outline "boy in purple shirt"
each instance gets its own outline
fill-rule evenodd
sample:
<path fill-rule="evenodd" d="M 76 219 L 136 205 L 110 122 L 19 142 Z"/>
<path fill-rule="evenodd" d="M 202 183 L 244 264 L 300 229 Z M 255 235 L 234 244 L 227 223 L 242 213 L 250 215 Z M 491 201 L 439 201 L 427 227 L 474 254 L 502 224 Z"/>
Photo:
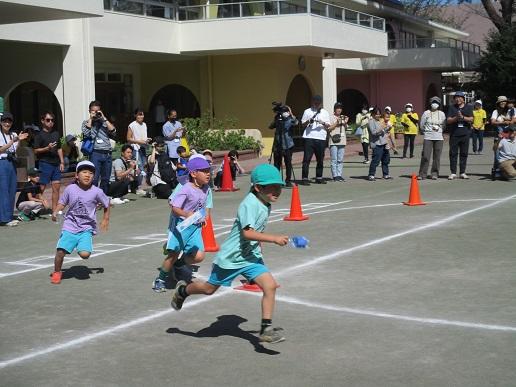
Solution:
<path fill-rule="evenodd" d="M 96 220 L 96 215 L 97 205 L 101 204 L 104 208 L 104 215 L 100 225 L 101 231 L 107 231 L 109 223 L 110 207 L 110 200 L 100 188 L 92 185 L 95 172 L 95 165 L 89 161 L 81 161 L 76 168 L 76 180 L 75 184 L 70 184 L 64 191 L 52 215 L 52 220 L 56 221 L 58 212 L 60 212 L 67 206 L 69 207 L 64 219 L 61 236 L 57 244 L 57 247 L 54 264 L 55 268 L 51 276 L 51 284 L 58 284 L 61 282 L 62 274 L 61 270 L 64 258 L 66 254 L 71 254 L 75 248 L 82 259 L 88 259 L 92 252 L 92 237 L 97 233 Z"/>
<path fill-rule="evenodd" d="M 172 215 L 169 227 L 168 240 L 166 247 L 168 254 L 163 263 L 159 275 L 154 281 L 153 290 L 157 292 L 165 292 L 165 283 L 171 269 L 178 258 L 180 253 L 183 252 L 183 263 L 189 265 L 202 262 L 205 256 L 203 240 L 202 239 L 201 230 L 204 219 L 200 219 L 195 223 L 180 231 L 176 228 L 179 224 L 199 210 L 206 209 L 206 201 L 209 193 L 210 165 L 205 159 L 199 158 L 193 158 L 186 164 L 190 181 L 184 185 L 176 195 L 171 198 L 170 203 L 172 210 Z"/>

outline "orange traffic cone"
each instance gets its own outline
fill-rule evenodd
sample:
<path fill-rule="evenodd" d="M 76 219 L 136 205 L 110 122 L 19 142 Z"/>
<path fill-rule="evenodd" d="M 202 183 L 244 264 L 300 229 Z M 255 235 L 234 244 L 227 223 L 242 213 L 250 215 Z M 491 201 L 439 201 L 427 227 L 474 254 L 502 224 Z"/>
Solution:
<path fill-rule="evenodd" d="M 204 252 L 216 252 L 220 250 L 219 246 L 216 241 L 214 234 L 212 222 L 210 216 L 207 216 L 205 225 L 203 226 L 201 231 L 202 233 L 202 237 L 204 245 Z"/>
<path fill-rule="evenodd" d="M 246 280 L 242 280 L 242 285 L 234 288 L 236 290 L 248 291 L 253 292 L 262 292 L 262 290 L 258 285 L 254 283 L 250 283 Z"/>
<path fill-rule="evenodd" d="M 411 206 L 426 205 L 426 203 L 422 202 L 420 195 L 417 177 L 414 173 L 411 178 L 411 184 L 408 202 L 403 202 L 404 206 L 405 205 Z"/>
<path fill-rule="evenodd" d="M 293 185 L 292 194 L 290 214 L 283 219 L 286 221 L 303 221 L 309 219 L 309 216 L 303 215 L 299 193 L 299 189 L 297 185 Z"/>
<path fill-rule="evenodd" d="M 229 159 L 227 155 L 225 155 L 224 158 L 222 176 L 222 183 L 221 187 L 218 191 L 226 192 L 230 192 L 239 190 L 238 188 L 234 188 L 233 186 L 233 182 L 231 174 L 230 164 Z"/>

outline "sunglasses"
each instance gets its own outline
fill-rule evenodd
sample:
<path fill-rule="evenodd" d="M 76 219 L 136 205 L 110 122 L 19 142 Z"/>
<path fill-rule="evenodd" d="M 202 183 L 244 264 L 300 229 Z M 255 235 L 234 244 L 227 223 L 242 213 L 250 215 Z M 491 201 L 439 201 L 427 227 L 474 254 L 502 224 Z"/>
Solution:
<path fill-rule="evenodd" d="M 49 118 L 45 118 L 44 121 L 47 122 L 55 122 L 55 119 L 50 118 L 49 120 Z"/>

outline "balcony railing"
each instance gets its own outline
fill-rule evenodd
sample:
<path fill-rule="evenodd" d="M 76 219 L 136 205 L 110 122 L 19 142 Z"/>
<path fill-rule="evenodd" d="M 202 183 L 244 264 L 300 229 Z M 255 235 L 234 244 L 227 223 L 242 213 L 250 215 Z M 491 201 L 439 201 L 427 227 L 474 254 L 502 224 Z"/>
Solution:
<path fill-rule="evenodd" d="M 376 16 L 337 6 L 317 0 L 264 0 L 188 6 L 177 6 L 177 1 L 173 0 L 104 0 L 104 9 L 112 11 L 156 17 L 179 21 L 208 20 L 227 18 L 241 18 L 297 14 L 311 14 L 381 31 L 385 31 L 385 20 Z"/>
<path fill-rule="evenodd" d="M 444 48 L 450 48 L 459 49 L 459 50 L 473 53 L 480 54 L 480 46 L 471 43 L 458 40 L 451 38 L 441 39 L 419 38 L 414 39 L 396 39 L 388 41 L 388 49 L 421 49 Z"/>

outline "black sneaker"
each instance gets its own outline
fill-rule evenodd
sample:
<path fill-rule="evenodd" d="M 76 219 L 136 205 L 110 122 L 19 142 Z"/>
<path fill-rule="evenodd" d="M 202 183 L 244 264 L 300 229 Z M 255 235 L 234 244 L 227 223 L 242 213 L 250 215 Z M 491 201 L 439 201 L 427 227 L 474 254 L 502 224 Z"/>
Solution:
<path fill-rule="evenodd" d="M 304 179 L 300 182 L 299 183 L 300 185 L 309 186 L 311 185 L 310 181 L 308 179 Z"/>
<path fill-rule="evenodd" d="M 293 186 L 291 182 L 292 181 L 285 181 L 285 187 L 290 188 Z"/>
<path fill-rule="evenodd" d="M 179 295 L 179 289 L 182 287 L 186 287 L 187 283 L 184 281 L 178 281 L 175 288 L 172 293 L 171 307 L 177 311 L 181 310 L 183 303 L 185 299 Z"/>
<path fill-rule="evenodd" d="M 327 184 L 327 182 L 321 178 L 322 179 L 316 179 L 315 182 L 317 184 Z"/>

